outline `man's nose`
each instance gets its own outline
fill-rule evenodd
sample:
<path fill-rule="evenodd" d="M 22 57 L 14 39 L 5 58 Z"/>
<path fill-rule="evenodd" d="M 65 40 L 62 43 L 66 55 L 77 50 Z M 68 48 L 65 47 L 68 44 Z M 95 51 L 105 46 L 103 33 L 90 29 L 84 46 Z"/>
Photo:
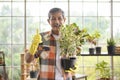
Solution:
<path fill-rule="evenodd" d="M 59 23 L 59 20 L 57 19 L 56 18 L 55 23 Z"/>
<path fill-rule="evenodd" d="M 60 26 L 57 22 L 55 25 L 56 27 L 60 27 Z"/>

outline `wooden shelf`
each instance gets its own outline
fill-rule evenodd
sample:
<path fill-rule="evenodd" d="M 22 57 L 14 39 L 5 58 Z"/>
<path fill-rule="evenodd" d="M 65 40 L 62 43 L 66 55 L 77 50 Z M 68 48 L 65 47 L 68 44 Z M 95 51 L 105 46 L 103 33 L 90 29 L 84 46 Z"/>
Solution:
<path fill-rule="evenodd" d="M 80 54 L 80 56 L 120 56 L 120 54 L 111 54 L 113 55 L 109 54 Z"/>

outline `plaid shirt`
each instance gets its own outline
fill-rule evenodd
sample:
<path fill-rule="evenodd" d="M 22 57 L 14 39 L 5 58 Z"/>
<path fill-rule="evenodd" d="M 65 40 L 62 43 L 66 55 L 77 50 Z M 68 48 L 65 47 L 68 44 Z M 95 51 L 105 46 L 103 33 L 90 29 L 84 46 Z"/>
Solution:
<path fill-rule="evenodd" d="M 43 43 L 43 46 L 47 46 L 48 47 L 44 49 L 43 47 L 42 50 L 40 45 L 38 46 L 38 50 L 34 56 L 36 57 L 34 58 L 38 58 L 39 56 L 40 69 L 39 73 L 38 78 L 37 80 L 55 80 L 55 69 L 56 61 L 55 63 L 56 56 L 55 52 L 56 54 L 56 43 L 55 39 L 52 34 L 51 32 L 46 32 L 41 34 Z"/>

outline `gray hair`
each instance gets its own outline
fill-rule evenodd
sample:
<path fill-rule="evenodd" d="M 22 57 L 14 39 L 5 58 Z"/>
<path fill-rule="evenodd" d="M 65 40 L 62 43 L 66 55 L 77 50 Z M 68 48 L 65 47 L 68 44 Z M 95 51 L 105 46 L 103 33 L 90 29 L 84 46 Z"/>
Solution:
<path fill-rule="evenodd" d="M 54 8 L 50 9 L 50 10 L 48 14 L 48 18 L 50 18 L 50 16 L 52 13 L 61 12 L 63 17 L 65 17 L 64 11 L 62 9 L 58 8 Z"/>

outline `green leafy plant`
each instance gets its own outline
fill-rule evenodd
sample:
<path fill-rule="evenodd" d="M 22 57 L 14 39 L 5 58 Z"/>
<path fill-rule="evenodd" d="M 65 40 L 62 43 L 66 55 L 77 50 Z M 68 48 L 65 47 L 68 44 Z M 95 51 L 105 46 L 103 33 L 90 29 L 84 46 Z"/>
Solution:
<path fill-rule="evenodd" d="M 100 37 L 101 36 L 99 31 L 95 30 L 92 34 L 89 34 L 88 38 L 88 42 L 90 42 L 91 44 L 92 47 L 92 44 L 95 45 L 99 44 L 98 43 L 98 40 Z"/>
<path fill-rule="evenodd" d="M 113 55 L 111 54 L 115 54 L 115 50 L 116 46 L 115 45 L 116 43 L 114 39 L 112 38 L 108 39 L 107 40 L 107 46 L 108 54 Z"/>
<path fill-rule="evenodd" d="M 60 44 L 61 52 L 62 55 L 66 55 L 69 56 L 77 54 L 76 52 L 78 52 L 79 54 L 80 48 L 86 41 L 87 40 L 87 36 L 89 36 L 88 32 L 87 34 L 87 29 L 86 28 L 80 29 L 80 27 L 75 23 L 73 23 L 68 25 L 63 25 L 60 29 L 60 34 L 61 36 L 59 40 Z"/>
<path fill-rule="evenodd" d="M 97 63 L 95 67 L 95 70 L 98 71 L 98 72 L 100 79 L 98 80 L 102 79 L 103 80 L 106 79 L 109 80 L 110 76 L 110 67 L 109 67 L 107 62 L 103 61 L 102 61 L 98 63 Z M 103 78 L 104 78 L 104 79 L 103 79 Z"/>
<path fill-rule="evenodd" d="M 110 46 L 114 46 L 116 43 L 114 39 L 112 38 L 108 39 L 107 40 L 107 45 Z"/>

